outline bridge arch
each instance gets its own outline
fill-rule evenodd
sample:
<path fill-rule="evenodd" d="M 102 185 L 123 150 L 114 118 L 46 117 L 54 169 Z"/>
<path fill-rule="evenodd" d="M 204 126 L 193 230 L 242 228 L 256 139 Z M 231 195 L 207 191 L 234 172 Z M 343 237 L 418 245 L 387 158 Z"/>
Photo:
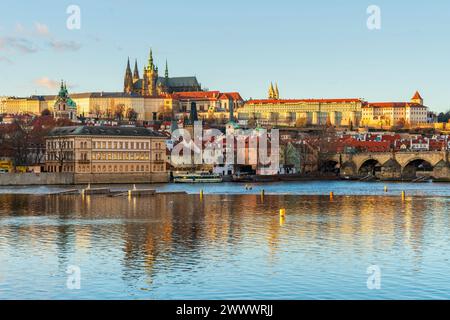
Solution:
<path fill-rule="evenodd" d="M 402 177 L 408 179 L 414 179 L 419 177 L 428 175 L 431 176 L 434 168 L 432 164 L 428 161 L 420 157 L 415 157 L 411 159 L 403 166 L 402 171 Z"/>
<path fill-rule="evenodd" d="M 381 170 L 382 165 L 377 159 L 373 158 L 369 158 L 363 161 L 358 169 L 358 175 L 361 176 L 368 176 L 366 175 L 376 176 Z"/>
<path fill-rule="evenodd" d="M 328 160 L 324 161 L 323 161 L 320 165 L 319 169 L 321 173 L 339 173 L 339 168 L 338 166 L 339 162 L 335 160 L 331 159 Z"/>

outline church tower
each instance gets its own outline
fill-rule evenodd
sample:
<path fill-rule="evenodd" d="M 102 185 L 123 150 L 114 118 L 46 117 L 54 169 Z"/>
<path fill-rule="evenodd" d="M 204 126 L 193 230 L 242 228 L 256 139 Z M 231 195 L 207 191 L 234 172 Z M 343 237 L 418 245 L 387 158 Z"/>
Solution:
<path fill-rule="evenodd" d="M 130 61 L 129 58 L 128 58 L 126 70 L 124 80 L 124 93 L 131 94 L 133 90 L 133 78 L 130 65 Z"/>
<path fill-rule="evenodd" d="M 411 101 L 411 103 L 422 105 L 423 105 L 424 102 L 423 99 L 418 91 L 416 91 L 416 92 L 412 98 Z"/>
<path fill-rule="evenodd" d="M 153 97 L 157 95 L 157 87 L 158 73 L 158 69 L 155 65 L 153 60 L 152 51 L 153 50 L 150 50 L 149 61 L 148 59 L 148 64 L 144 69 L 144 76 L 143 95 Z"/>
<path fill-rule="evenodd" d="M 168 80 L 169 78 L 169 74 L 168 63 L 166 59 L 165 74 L 165 79 Z"/>
<path fill-rule="evenodd" d="M 273 83 L 271 83 L 269 88 L 268 95 L 268 99 L 274 99 L 275 97 L 275 91 L 273 85 Z"/>
<path fill-rule="evenodd" d="M 138 67 L 137 63 L 137 59 L 136 58 L 135 63 L 133 75 L 133 82 L 135 82 L 139 80 L 140 79 Z"/>
<path fill-rule="evenodd" d="M 279 95 L 279 91 L 277 83 L 276 82 L 274 93 L 274 99 L 278 100 L 280 96 Z"/>

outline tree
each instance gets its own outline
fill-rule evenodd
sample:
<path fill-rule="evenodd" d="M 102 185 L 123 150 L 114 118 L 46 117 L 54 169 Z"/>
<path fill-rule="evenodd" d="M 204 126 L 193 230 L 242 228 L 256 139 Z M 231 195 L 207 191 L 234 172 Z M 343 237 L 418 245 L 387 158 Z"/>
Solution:
<path fill-rule="evenodd" d="M 45 138 L 54 127 L 61 126 L 70 126 L 74 124 L 68 119 L 61 119 L 55 120 L 52 115 L 46 115 L 33 118 L 18 118 L 11 124 L 0 126 L 0 156 L 4 157 L 8 157 L 12 159 L 15 166 L 26 165 L 33 165 L 43 163 L 46 148 L 45 147 Z"/>
<path fill-rule="evenodd" d="M 402 118 L 398 120 L 395 124 L 396 129 L 403 129 L 405 127 L 406 123 L 405 119 L 403 118 Z"/>
<path fill-rule="evenodd" d="M 91 112 L 93 114 L 94 114 L 97 119 L 99 119 L 101 117 L 102 113 L 101 107 L 98 104 L 94 105 L 94 106 Z"/>
<path fill-rule="evenodd" d="M 114 116 L 116 120 L 120 122 L 121 121 L 123 120 L 125 109 L 125 105 L 123 104 L 119 104 L 115 106 L 114 112 Z"/>
<path fill-rule="evenodd" d="M 126 115 L 130 122 L 131 121 L 136 121 L 138 117 L 138 113 L 132 108 L 128 108 L 127 110 L 127 114 Z"/>
<path fill-rule="evenodd" d="M 450 111 L 448 111 L 445 113 L 443 112 L 439 113 L 438 118 L 438 122 L 443 123 L 448 123 L 450 120 Z"/>

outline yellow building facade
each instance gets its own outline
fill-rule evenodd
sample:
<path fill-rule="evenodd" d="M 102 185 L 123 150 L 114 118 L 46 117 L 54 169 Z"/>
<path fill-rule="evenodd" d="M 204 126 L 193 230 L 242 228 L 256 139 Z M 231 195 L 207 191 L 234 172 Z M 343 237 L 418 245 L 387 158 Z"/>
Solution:
<path fill-rule="evenodd" d="M 123 93 L 111 93 L 99 92 L 97 93 L 87 93 L 71 94 L 70 97 L 77 105 L 77 114 L 87 117 L 98 118 L 114 118 L 115 113 L 119 110 L 123 111 L 125 117 L 127 110 L 132 109 L 136 112 L 139 120 L 146 121 L 157 120 L 160 115 L 165 112 L 172 112 L 172 109 L 178 107 L 178 103 L 169 96 L 165 97 L 145 97 L 125 94 Z M 28 98 L 9 97 L 4 99 L 2 107 L 2 113 L 15 115 L 18 114 L 27 114 L 38 115 L 47 109 L 53 113 L 55 104 L 57 100 L 57 96 L 33 96 Z"/>
<path fill-rule="evenodd" d="M 361 119 L 361 114 L 362 106 L 366 103 L 360 99 L 315 99 L 297 100 L 275 99 L 266 99 L 264 100 L 251 100 L 245 103 L 243 107 L 237 110 L 238 119 L 246 121 L 254 120 L 263 125 L 307 126 L 308 125 L 324 125 L 328 123 L 337 126 L 350 126 L 348 125 L 358 126 Z"/>
<path fill-rule="evenodd" d="M 63 127 L 55 128 L 46 139 L 46 162 L 45 167 L 47 172 L 60 172 L 76 174 L 88 182 L 99 183 L 111 183 L 116 182 L 120 183 L 145 182 L 150 182 L 156 177 L 161 180 L 167 179 L 166 162 L 166 147 L 165 143 L 167 138 L 163 135 L 144 128 L 101 127 L 78 126 L 80 127 Z"/>
<path fill-rule="evenodd" d="M 428 120 L 428 108 L 423 105 L 423 100 L 419 92 L 416 92 L 415 94 L 409 102 L 390 102 L 368 103 L 362 107 L 362 118 L 361 125 L 364 126 L 378 128 L 383 127 L 406 126 L 426 124 Z"/>

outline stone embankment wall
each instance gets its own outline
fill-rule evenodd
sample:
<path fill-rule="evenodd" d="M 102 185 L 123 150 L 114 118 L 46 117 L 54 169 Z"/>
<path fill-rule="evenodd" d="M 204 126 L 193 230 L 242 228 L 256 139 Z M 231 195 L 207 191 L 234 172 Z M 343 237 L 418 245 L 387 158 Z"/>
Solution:
<path fill-rule="evenodd" d="M 123 184 L 134 183 L 138 184 L 143 183 L 164 183 L 169 181 L 169 177 L 168 173 L 136 174 L 84 174 L 62 173 L 5 173 L 0 175 L 0 186 L 16 186 L 39 185 L 64 185 L 85 184 L 89 183 L 96 184 Z"/>
<path fill-rule="evenodd" d="M 70 173 L 4 173 L 0 175 L 0 185 L 5 186 L 14 186 L 37 185 L 67 185 L 74 184 L 74 175 Z"/>

